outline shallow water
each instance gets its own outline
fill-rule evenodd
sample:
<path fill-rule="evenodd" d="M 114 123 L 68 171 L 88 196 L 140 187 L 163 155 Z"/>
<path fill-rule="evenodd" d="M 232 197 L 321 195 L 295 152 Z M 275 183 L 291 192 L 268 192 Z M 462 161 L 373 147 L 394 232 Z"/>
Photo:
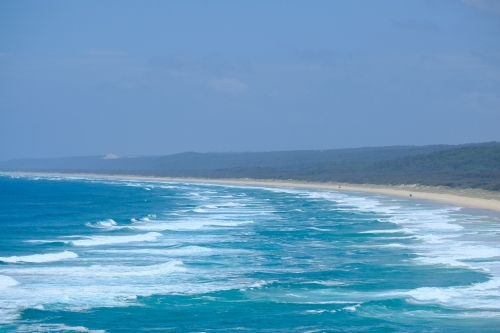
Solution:
<path fill-rule="evenodd" d="M 435 205 L 383 196 L 323 191 L 138 181 L 125 181 L 48 177 L 20 177 L 0 176 L 0 332 L 138 332 L 142 331 L 195 332 L 255 331 L 284 332 L 451 332 L 455 331 L 496 332 L 500 326 L 500 225 L 495 218 L 464 212 L 456 207 Z"/>

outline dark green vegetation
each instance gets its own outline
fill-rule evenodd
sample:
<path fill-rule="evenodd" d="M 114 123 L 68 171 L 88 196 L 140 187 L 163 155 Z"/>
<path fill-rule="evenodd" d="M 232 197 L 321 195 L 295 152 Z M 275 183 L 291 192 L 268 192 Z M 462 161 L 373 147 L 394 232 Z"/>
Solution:
<path fill-rule="evenodd" d="M 175 177 L 238 178 L 294 180 L 324 182 L 368 183 L 379 184 L 415 184 L 469 188 L 480 188 L 489 190 L 500 191 L 500 142 L 459 145 L 403 146 L 349 149 L 292 151 L 253 153 L 195 153 L 191 152 L 164 156 L 132 157 L 106 160 L 102 156 L 47 159 L 28 159 L 12 160 L 0 163 L 0 170 L 7 171 L 71 172 L 83 172 L 109 174 L 128 174 Z"/>

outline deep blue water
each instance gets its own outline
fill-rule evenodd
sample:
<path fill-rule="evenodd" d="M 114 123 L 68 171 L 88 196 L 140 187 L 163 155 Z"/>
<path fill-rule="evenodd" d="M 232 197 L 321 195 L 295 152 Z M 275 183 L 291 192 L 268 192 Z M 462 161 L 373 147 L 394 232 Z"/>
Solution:
<path fill-rule="evenodd" d="M 465 212 L 456 207 L 442 206 L 383 196 L 314 190 L 245 187 L 163 182 L 103 180 L 30 176 L 22 177 L 0 176 L 0 332 L 233 332 L 498 332 L 500 325 L 500 225 L 498 219 Z"/>

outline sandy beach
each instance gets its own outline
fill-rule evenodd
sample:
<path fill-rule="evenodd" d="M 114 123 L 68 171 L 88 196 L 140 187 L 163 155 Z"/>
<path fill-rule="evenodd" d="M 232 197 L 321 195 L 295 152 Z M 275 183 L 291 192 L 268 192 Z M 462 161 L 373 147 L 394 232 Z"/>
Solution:
<path fill-rule="evenodd" d="M 357 184 L 335 183 L 325 183 L 273 180 L 239 179 L 219 179 L 185 178 L 160 177 L 131 175 L 78 174 L 70 173 L 46 173 L 24 172 L 1 172 L 0 174 L 15 176 L 45 176 L 68 177 L 79 177 L 101 179 L 124 179 L 150 181 L 183 182 L 215 184 L 246 186 L 282 187 L 316 189 L 325 190 L 346 191 L 377 194 L 407 198 L 413 200 L 426 200 L 444 204 L 448 204 L 466 208 L 483 209 L 500 212 L 500 193 L 478 189 L 463 189 L 444 187 L 446 186 L 438 187 L 418 185 L 393 185 Z"/>

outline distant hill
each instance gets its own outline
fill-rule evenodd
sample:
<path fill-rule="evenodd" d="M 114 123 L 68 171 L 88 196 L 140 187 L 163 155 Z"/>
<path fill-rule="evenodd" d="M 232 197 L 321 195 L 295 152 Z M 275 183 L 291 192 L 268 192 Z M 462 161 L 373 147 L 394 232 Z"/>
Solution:
<path fill-rule="evenodd" d="M 222 153 L 201 153 L 189 152 L 164 156 L 156 156 L 113 158 L 102 156 L 72 157 L 45 159 L 20 159 L 0 162 L 0 171 L 79 172 L 114 174 L 128 174 L 182 177 L 278 179 L 290 179 L 321 182 L 332 181 L 355 183 L 443 185 L 454 187 L 481 188 L 500 192 L 500 142 L 485 143 L 461 145 L 395 146 L 346 149 L 267 152 Z"/>

